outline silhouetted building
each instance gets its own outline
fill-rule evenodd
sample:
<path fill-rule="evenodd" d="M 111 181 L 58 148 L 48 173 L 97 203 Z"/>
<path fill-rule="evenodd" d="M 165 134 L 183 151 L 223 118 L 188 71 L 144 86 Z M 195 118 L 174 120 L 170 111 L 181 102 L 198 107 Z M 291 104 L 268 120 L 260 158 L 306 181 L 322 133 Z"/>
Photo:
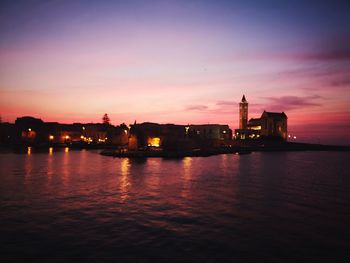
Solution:
<path fill-rule="evenodd" d="M 285 140 L 287 140 L 287 117 L 285 113 L 268 112 L 264 111 L 260 118 L 261 130 L 261 136 L 268 137 L 279 137 Z"/>
<path fill-rule="evenodd" d="M 21 144 L 34 144 L 39 143 L 44 140 L 44 128 L 43 126 L 44 122 L 40 119 L 28 116 L 24 116 L 26 117 L 21 117 L 16 119 L 15 124 L 15 130 L 14 139 L 16 143 Z"/>
<path fill-rule="evenodd" d="M 209 124 L 203 125 L 186 125 L 164 124 L 150 123 L 148 122 L 144 123 L 131 125 L 129 141 L 129 150 L 148 149 L 156 150 L 160 149 L 167 150 L 187 150 L 197 148 L 215 147 L 224 146 L 230 144 L 232 137 L 232 130 L 230 130 L 228 125 Z"/>
<path fill-rule="evenodd" d="M 95 123 L 91 123 L 83 124 L 79 123 L 69 124 L 61 124 L 57 122 L 43 122 L 41 119 L 25 116 L 16 119 L 15 124 L 4 123 L 0 123 L 0 143 L 3 144 L 32 145 L 42 146 L 66 144 L 66 145 L 75 144 L 112 144 L 116 146 L 127 146 L 129 129 L 125 124 L 118 126 L 114 126 L 109 124 Z"/>
<path fill-rule="evenodd" d="M 268 112 L 264 111 L 260 118 L 251 118 L 246 125 L 245 122 L 245 117 L 248 117 L 248 110 L 246 113 L 243 109 L 248 109 L 248 104 L 246 100 L 244 94 L 239 107 L 240 115 L 240 123 L 239 121 L 240 129 L 235 129 L 235 137 L 237 140 L 256 139 L 265 139 L 269 138 L 274 139 L 280 139 L 287 140 L 287 117 L 284 112 L 280 113 L 276 112 Z M 245 127 L 246 128 L 240 128 Z"/>
<path fill-rule="evenodd" d="M 181 125 L 169 124 L 162 124 L 146 122 L 144 123 L 131 125 L 129 141 L 129 150 L 137 150 L 141 149 L 143 150 L 147 149 L 158 150 L 163 149 L 170 150 L 174 150 L 178 149 L 182 146 L 185 147 L 184 141 L 186 140 L 186 131 L 185 126 Z"/>
<path fill-rule="evenodd" d="M 248 115 L 248 103 L 245 97 L 245 95 L 243 95 L 241 102 L 239 104 L 239 129 L 247 129 Z"/>
<path fill-rule="evenodd" d="M 34 146 L 66 146 L 71 145 L 82 146 L 90 144 L 107 144 L 115 147 L 121 150 L 143 150 L 150 149 L 155 150 L 178 151 L 218 147 L 227 146 L 232 144 L 232 131 L 228 125 L 211 124 L 197 125 L 188 125 L 162 124 L 147 122 L 139 124 L 134 124 L 130 126 L 123 124 L 116 126 L 106 123 L 84 123 L 63 124 L 56 122 L 44 122 L 40 119 L 28 117 L 17 118 L 15 124 L 10 124 L 0 123 L 0 144 L 12 144 Z"/>

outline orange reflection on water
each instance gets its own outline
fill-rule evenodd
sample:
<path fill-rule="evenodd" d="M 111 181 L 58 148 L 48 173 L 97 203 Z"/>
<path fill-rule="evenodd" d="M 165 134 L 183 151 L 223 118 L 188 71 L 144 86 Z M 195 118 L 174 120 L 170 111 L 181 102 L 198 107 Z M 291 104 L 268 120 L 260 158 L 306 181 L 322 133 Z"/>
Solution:
<path fill-rule="evenodd" d="M 129 188 L 130 184 L 129 179 L 130 165 L 129 160 L 128 158 L 124 158 L 121 160 L 121 164 L 120 168 L 121 172 L 120 183 L 121 201 L 124 202 L 129 196 Z"/>
<path fill-rule="evenodd" d="M 72 160 L 73 162 L 75 161 L 70 159 L 74 158 L 69 154 L 69 148 L 67 147 L 65 147 L 65 151 L 64 149 L 65 154 L 63 154 L 61 161 L 61 175 L 60 179 L 62 180 L 62 184 L 65 185 L 69 184 L 68 183 L 69 177 L 71 173 L 71 169 L 73 168 L 70 164 Z"/>
<path fill-rule="evenodd" d="M 27 155 L 30 156 L 31 154 L 31 147 L 27 147 Z"/>
<path fill-rule="evenodd" d="M 162 163 L 162 159 L 160 158 L 148 158 L 146 162 L 147 166 L 146 174 L 148 174 L 151 176 L 146 176 L 145 179 L 145 183 L 149 189 L 154 190 L 159 189 L 160 183 L 161 177 L 160 179 L 160 174 Z"/>
<path fill-rule="evenodd" d="M 51 146 L 49 149 L 49 155 L 47 159 L 47 179 L 48 177 L 47 185 L 50 185 L 52 181 L 53 169 L 53 155 L 52 157 L 53 152 L 53 148 Z"/>
<path fill-rule="evenodd" d="M 228 160 L 228 155 L 226 154 L 222 154 L 221 157 L 222 164 L 223 170 L 224 175 L 227 175 L 228 166 L 229 158 Z"/>
<path fill-rule="evenodd" d="M 191 157 L 186 157 L 182 160 L 183 168 L 183 188 L 181 194 L 184 198 L 187 198 L 189 193 L 190 184 L 192 177 L 192 172 L 191 167 L 192 169 L 192 164 L 193 158 Z"/>

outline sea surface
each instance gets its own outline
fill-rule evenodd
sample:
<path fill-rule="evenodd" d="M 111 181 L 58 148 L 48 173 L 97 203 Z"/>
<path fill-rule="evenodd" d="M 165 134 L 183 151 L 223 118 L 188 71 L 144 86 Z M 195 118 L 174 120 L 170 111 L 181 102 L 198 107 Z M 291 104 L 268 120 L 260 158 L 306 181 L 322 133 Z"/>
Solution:
<path fill-rule="evenodd" d="M 228 154 L 200 158 L 166 159 L 158 158 L 138 159 L 116 158 L 101 156 L 98 151 L 75 151 L 67 149 L 50 149 L 37 152 L 33 149 L 17 153 L 8 151 L 0 153 L 0 262 L 7 262 L 157 262 L 177 262 L 181 261 L 204 262 L 350 262 L 350 152 L 295 152 L 255 153 L 243 155 Z"/>

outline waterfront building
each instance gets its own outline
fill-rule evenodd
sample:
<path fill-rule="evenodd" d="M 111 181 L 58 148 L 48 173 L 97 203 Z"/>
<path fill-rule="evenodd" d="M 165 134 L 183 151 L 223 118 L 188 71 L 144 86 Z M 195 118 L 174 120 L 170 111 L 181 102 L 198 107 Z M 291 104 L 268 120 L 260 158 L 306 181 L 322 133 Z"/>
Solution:
<path fill-rule="evenodd" d="M 245 95 L 243 95 L 241 102 L 239 104 L 239 129 L 243 129 L 241 130 L 247 129 L 248 115 L 248 103 L 245 97 Z"/>
<path fill-rule="evenodd" d="M 195 125 L 158 124 L 156 123 L 145 122 L 145 123 L 131 125 L 129 140 L 129 150 L 145 149 L 160 150 L 160 149 L 167 150 L 187 150 L 197 148 L 210 148 L 230 145 L 232 138 L 232 131 L 228 125 L 211 124 Z"/>
<path fill-rule="evenodd" d="M 287 115 L 283 112 L 270 112 L 264 111 L 260 117 L 261 118 L 252 118 L 246 123 L 245 119 L 248 119 L 248 104 L 244 95 L 239 105 L 239 112 L 240 116 L 239 121 L 239 129 L 235 129 L 235 136 L 236 140 L 241 140 L 254 139 L 252 140 L 261 139 L 278 139 L 287 140 Z M 247 111 L 244 110 L 247 109 Z"/>
<path fill-rule="evenodd" d="M 63 124 L 56 122 L 45 122 L 40 119 L 28 116 L 17 118 L 14 124 L 0 123 L 0 144 L 4 144 L 31 145 L 41 146 L 50 145 L 55 145 L 88 144 L 112 144 L 116 146 L 122 146 L 126 147 L 128 143 L 129 128 L 124 123 L 118 126 L 114 126 L 109 124 L 97 123 L 88 123 L 84 124 L 80 123 L 67 124 Z"/>

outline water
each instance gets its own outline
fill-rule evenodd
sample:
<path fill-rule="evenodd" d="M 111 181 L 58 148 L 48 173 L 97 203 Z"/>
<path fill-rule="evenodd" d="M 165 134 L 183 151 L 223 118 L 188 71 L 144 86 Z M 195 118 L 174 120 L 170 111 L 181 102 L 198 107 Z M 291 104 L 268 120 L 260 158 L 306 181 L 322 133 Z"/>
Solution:
<path fill-rule="evenodd" d="M 152 262 L 156 261 L 237 262 L 257 261 L 262 262 L 349 262 L 350 228 L 350 153 L 333 152 L 253 153 L 249 155 L 222 155 L 203 158 L 188 158 L 173 160 L 151 158 L 142 160 L 120 159 L 102 156 L 93 151 L 74 151 L 66 150 L 36 153 L 31 150 L 26 154 L 0 153 L 0 262 L 23 260 L 59 262 L 76 261 Z"/>

